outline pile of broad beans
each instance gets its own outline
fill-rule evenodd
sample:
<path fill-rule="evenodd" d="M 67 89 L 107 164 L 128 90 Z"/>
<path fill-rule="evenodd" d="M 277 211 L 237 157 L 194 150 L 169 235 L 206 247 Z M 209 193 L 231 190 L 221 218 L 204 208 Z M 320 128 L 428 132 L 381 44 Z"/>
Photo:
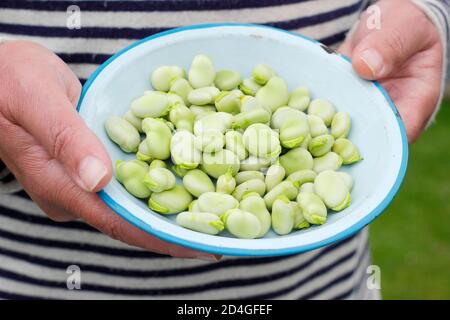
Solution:
<path fill-rule="evenodd" d="M 215 235 L 225 230 L 239 238 L 253 239 L 262 237 L 271 229 L 280 235 L 326 222 L 328 210 L 340 211 L 350 206 L 353 181 L 349 174 L 338 171 L 342 165 L 350 165 L 361 160 L 358 148 L 347 138 L 352 122 L 347 112 L 338 112 L 330 101 L 320 98 L 312 99 L 310 91 L 302 86 L 289 92 L 287 83 L 268 65 L 259 64 L 254 68 L 250 77 L 243 79 L 237 70 L 216 70 L 211 58 L 201 53 L 194 57 L 188 72 L 177 66 L 162 66 L 153 71 L 151 78 L 152 89 L 133 101 L 128 112 L 121 116 L 111 116 L 105 123 L 107 134 L 124 152 L 136 154 L 136 160 L 116 162 L 116 179 L 135 197 L 148 200 L 149 209 L 162 214 L 177 214 L 176 221 L 180 226 L 200 232 Z M 182 178 L 182 184 L 177 184 L 175 174 Z"/>

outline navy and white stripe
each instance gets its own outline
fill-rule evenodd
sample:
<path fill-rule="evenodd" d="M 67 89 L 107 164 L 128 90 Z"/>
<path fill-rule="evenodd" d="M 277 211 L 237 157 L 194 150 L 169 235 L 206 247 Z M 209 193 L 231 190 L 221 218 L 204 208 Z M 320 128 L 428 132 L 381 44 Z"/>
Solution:
<path fill-rule="evenodd" d="M 226 257 L 218 263 L 172 258 L 134 248 L 109 238 L 82 222 L 76 221 L 62 224 L 50 221 L 45 215 L 29 198 L 0 161 L 0 299 L 38 299 L 46 298 L 69 299 L 115 299 L 119 298 L 184 299 L 338 299 L 379 298 L 379 292 L 368 289 L 365 284 L 367 276 L 366 270 L 370 262 L 367 231 L 363 231 L 339 243 L 307 253 L 292 256 L 251 258 Z M 0 5 L 0 37 L 11 37 L 39 42 L 57 53 L 83 81 L 104 61 L 117 51 L 136 40 L 169 28 L 198 23 L 223 22 L 260 23 L 299 32 L 322 41 L 327 45 L 336 46 L 345 36 L 369 1 L 361 0 L 199 0 L 78 1 L 1 0 Z M 77 264 L 82 270 L 82 290 L 67 290 L 66 285 L 66 267 Z M 81 9 L 82 28 L 77 30 L 66 29 L 67 6 L 77 4 Z"/>

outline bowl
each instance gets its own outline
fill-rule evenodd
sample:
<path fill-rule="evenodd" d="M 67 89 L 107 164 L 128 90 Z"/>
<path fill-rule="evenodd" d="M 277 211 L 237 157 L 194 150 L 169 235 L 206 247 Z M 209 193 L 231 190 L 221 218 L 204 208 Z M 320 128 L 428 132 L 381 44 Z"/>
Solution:
<path fill-rule="evenodd" d="M 114 178 L 98 195 L 115 212 L 130 223 L 147 232 L 169 242 L 212 253 L 236 256 L 268 256 L 292 254 L 315 249 L 336 242 L 352 235 L 374 220 L 390 203 L 398 190 L 404 177 L 407 164 L 408 145 L 404 126 L 395 106 L 379 83 L 362 80 L 353 70 L 349 59 L 337 53 L 316 41 L 297 34 L 266 26 L 235 24 L 210 24 L 177 28 L 148 37 L 133 44 L 114 55 L 97 69 L 84 85 L 77 110 L 88 126 L 102 141 L 113 162 L 119 159 L 132 159 L 134 155 L 124 153 L 108 138 L 104 129 L 105 120 L 112 114 L 121 115 L 128 109 L 131 101 L 151 88 L 149 78 L 152 70 L 161 65 L 178 65 L 188 69 L 192 59 L 196 54 L 205 53 L 211 56 L 217 69 L 227 68 L 237 70 L 244 76 L 249 76 L 256 63 L 268 63 L 289 83 L 290 90 L 299 85 L 307 86 L 315 97 L 327 98 L 335 104 L 337 110 L 349 112 L 353 120 L 350 138 L 359 148 L 364 160 L 352 166 L 344 166 L 342 170 L 350 172 L 354 179 L 351 207 L 337 213 L 330 213 L 325 224 L 279 236 L 272 232 L 260 239 L 238 239 L 231 236 L 213 236 L 185 229 L 176 224 L 174 216 L 164 216 L 151 211 L 144 202 L 128 194 L 121 184 Z"/>

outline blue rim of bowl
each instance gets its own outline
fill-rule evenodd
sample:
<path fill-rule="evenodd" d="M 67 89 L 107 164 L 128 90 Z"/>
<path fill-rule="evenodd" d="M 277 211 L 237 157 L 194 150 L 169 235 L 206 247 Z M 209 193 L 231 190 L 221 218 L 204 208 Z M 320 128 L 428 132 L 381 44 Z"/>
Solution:
<path fill-rule="evenodd" d="M 115 212 L 128 222 L 145 231 L 166 241 L 193 249 L 207 252 L 215 254 L 238 256 L 272 256 L 289 255 L 309 251 L 346 239 L 359 231 L 371 222 L 383 212 L 391 202 L 398 191 L 402 183 L 406 172 L 408 156 L 408 144 L 406 132 L 403 122 L 395 105 L 381 84 L 376 81 L 371 81 L 382 94 L 390 106 L 397 120 L 402 139 L 402 163 L 395 182 L 390 191 L 380 204 L 362 219 L 355 224 L 340 233 L 326 239 L 310 244 L 296 247 L 292 247 L 281 249 L 245 249 L 214 246 L 187 240 L 178 237 L 159 230 L 155 229 L 135 216 L 109 196 L 106 192 L 102 190 L 98 192 L 99 197 Z M 124 48 L 104 62 L 89 78 L 84 85 L 80 97 L 77 107 L 78 113 L 89 88 L 98 76 L 110 63 L 129 50 L 143 43 L 175 33 L 189 30 L 202 29 L 221 27 L 240 27 L 265 28 L 274 30 L 302 38 L 318 45 L 323 45 L 318 41 L 300 34 L 269 26 L 254 24 L 222 23 L 216 24 L 200 24 L 176 28 L 161 32 L 140 40 Z M 351 61 L 348 57 L 341 54 L 336 55 L 351 63 Z"/>

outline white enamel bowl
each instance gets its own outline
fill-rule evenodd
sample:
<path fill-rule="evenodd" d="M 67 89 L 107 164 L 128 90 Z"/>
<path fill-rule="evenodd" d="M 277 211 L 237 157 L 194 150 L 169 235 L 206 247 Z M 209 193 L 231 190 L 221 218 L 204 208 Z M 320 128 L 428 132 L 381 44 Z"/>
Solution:
<path fill-rule="evenodd" d="M 379 215 L 391 201 L 399 188 L 406 170 L 408 147 L 404 127 L 395 106 L 378 83 L 361 80 L 354 72 L 348 60 L 342 56 L 327 50 L 318 42 L 286 31 L 257 25 L 220 24 L 216 25 L 201 25 L 175 29 L 152 36 L 137 42 L 114 55 L 95 72 L 84 86 L 78 109 L 81 116 L 104 144 L 113 162 L 134 157 L 122 152 L 107 136 L 104 129 L 104 122 L 110 114 L 121 115 L 127 110 L 131 101 L 150 88 L 149 77 L 153 69 L 161 65 L 179 65 L 187 69 L 193 57 L 200 52 L 212 56 L 217 69 L 226 68 L 237 70 L 244 76 L 249 76 L 255 63 L 268 63 L 288 82 L 290 89 L 303 84 L 311 89 L 313 96 L 326 98 L 333 102 L 338 110 L 349 112 L 352 118 L 352 127 L 350 138 L 359 148 L 364 160 L 357 164 L 342 168 L 353 176 L 355 183 L 350 207 L 338 213 L 331 213 L 326 224 L 282 236 L 270 233 L 263 239 L 248 240 L 238 239 L 228 236 L 212 236 L 184 229 L 175 223 L 175 216 L 168 217 L 152 212 L 145 203 L 133 197 L 114 179 L 98 194 L 108 206 L 127 221 L 148 232 L 165 240 L 192 248 L 218 254 L 245 256 L 267 256 L 291 254 L 311 250 L 343 239 L 357 232 Z"/>

